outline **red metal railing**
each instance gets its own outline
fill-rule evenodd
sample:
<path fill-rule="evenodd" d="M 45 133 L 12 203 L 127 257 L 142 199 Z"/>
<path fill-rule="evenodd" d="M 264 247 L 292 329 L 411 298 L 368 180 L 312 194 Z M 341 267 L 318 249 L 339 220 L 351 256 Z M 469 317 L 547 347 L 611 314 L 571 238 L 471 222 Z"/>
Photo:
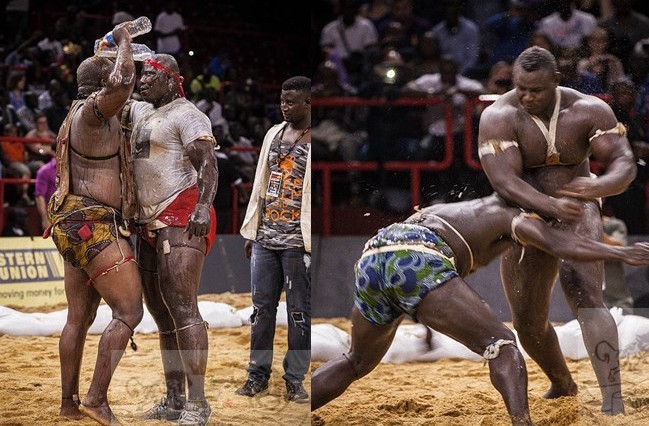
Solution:
<path fill-rule="evenodd" d="M 332 180 L 331 176 L 333 172 L 350 171 L 375 171 L 381 168 L 390 171 L 409 171 L 411 176 L 410 186 L 411 198 L 413 206 L 421 204 L 421 172 L 428 171 L 437 171 L 447 169 L 453 161 L 453 114 L 452 105 L 445 104 L 445 156 L 441 162 L 425 162 L 389 161 L 382 164 L 375 162 L 313 162 L 312 170 L 322 172 L 322 235 L 327 236 L 331 234 L 332 224 L 332 203 L 331 192 Z M 331 98 L 316 98 L 312 100 L 313 106 L 333 107 L 354 106 L 366 106 L 401 107 L 434 105 L 443 103 L 443 98 L 408 98 L 391 101 L 384 99 L 363 99 L 351 97 L 335 97 Z M 475 151 L 475 135 L 474 126 L 475 108 L 480 105 L 489 105 L 497 99 L 496 95 L 488 95 L 468 99 L 465 105 L 464 115 L 465 119 L 463 145 L 464 149 L 463 158 L 466 165 L 473 170 L 481 170 L 481 165 Z M 595 161 L 590 161 L 591 169 L 595 174 L 600 174 L 602 170 L 602 165 Z M 597 96 L 607 102 L 611 102 L 611 96 L 603 94 Z"/>
<path fill-rule="evenodd" d="M 444 104 L 445 135 L 444 142 L 444 158 L 440 161 L 389 161 L 381 163 L 373 161 L 333 162 L 312 162 L 312 170 L 322 172 L 322 235 L 326 236 L 331 234 L 332 224 L 331 172 L 344 171 L 375 171 L 379 170 L 394 171 L 406 171 L 410 173 L 410 186 L 411 198 L 413 205 L 419 205 L 421 201 L 421 172 L 440 171 L 449 168 L 453 161 L 454 155 L 453 126 L 453 106 L 449 103 L 445 103 L 443 98 L 439 97 L 427 98 L 404 98 L 396 100 L 378 99 L 364 99 L 352 97 L 335 97 L 331 98 L 313 98 L 312 106 L 321 107 L 367 106 L 378 107 L 417 107 Z"/>
<path fill-rule="evenodd" d="M 31 185 L 35 184 L 35 179 L 7 178 L 0 178 L 0 232 L 4 227 L 4 218 L 5 214 L 4 210 L 5 198 L 5 185 L 18 185 L 27 183 Z M 0 143 L 4 142 L 28 144 L 37 144 L 41 143 L 50 144 L 55 141 L 52 139 L 28 138 L 11 136 L 0 136 Z"/>

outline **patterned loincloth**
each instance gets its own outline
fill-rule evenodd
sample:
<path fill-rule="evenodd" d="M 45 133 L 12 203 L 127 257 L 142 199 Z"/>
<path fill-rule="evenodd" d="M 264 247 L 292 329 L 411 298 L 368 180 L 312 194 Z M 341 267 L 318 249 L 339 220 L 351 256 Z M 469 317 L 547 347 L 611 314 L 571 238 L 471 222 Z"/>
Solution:
<path fill-rule="evenodd" d="M 442 238 L 428 228 L 418 225 L 398 223 L 380 230 L 376 236 L 369 240 L 360 259 L 355 266 L 356 285 L 355 296 L 355 305 L 362 315 L 373 324 L 381 325 L 390 323 L 404 313 L 416 320 L 416 311 L 419 304 L 428 292 L 450 280 L 459 276 L 456 270 L 453 251 Z"/>
<path fill-rule="evenodd" d="M 81 269 L 85 268 L 93 258 L 121 236 L 118 231 L 117 226 L 123 222 L 119 211 L 111 207 L 106 206 L 91 198 L 87 197 L 68 194 L 58 210 L 54 211 L 54 204 L 51 200 L 48 206 L 48 216 L 52 224 L 51 233 L 54 242 L 64 259 L 75 267 Z"/>

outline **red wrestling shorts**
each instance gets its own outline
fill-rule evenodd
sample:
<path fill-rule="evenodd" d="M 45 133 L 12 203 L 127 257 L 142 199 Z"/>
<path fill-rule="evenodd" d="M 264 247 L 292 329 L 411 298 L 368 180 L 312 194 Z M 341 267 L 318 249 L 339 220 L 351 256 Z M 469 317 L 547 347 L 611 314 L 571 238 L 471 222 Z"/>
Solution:
<path fill-rule="evenodd" d="M 193 211 L 198 199 L 199 192 L 197 186 L 193 186 L 181 192 L 169 206 L 159 214 L 156 220 L 170 227 L 180 227 L 184 228 L 187 225 L 189 217 Z M 208 254 L 216 236 L 216 231 L 217 219 L 214 207 L 210 205 L 210 214 L 211 224 L 209 232 L 206 236 L 206 255 Z M 146 241 L 155 249 L 157 240 L 157 235 L 152 236 L 145 225 L 140 227 L 138 231 L 142 238 Z"/>

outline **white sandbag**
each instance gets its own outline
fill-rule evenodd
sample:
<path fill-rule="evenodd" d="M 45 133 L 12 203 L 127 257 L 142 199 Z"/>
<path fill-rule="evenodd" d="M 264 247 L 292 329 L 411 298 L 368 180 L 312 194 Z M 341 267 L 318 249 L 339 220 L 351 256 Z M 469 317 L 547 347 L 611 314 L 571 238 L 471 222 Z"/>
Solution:
<path fill-rule="evenodd" d="M 154 320 L 152 316 L 145 306 L 142 321 L 138 324 L 134 330 L 136 334 L 139 333 L 143 334 L 156 333 L 158 330 L 157 325 Z"/>
<path fill-rule="evenodd" d="M 581 329 L 577 320 L 576 319 L 562 325 L 554 327 L 559 343 L 562 352 L 565 357 L 574 360 L 580 360 L 588 357 L 588 355 L 583 340 Z"/>
<path fill-rule="evenodd" d="M 199 301 L 198 304 L 199 310 L 204 320 L 208 322 L 211 328 L 225 328 L 242 327 L 243 322 L 235 309 L 231 306 L 225 303 L 205 301 Z"/>
<path fill-rule="evenodd" d="M 451 358 L 464 359 L 474 361 L 484 361 L 484 359 L 479 355 L 470 350 L 465 346 L 452 338 L 436 331 L 432 330 L 431 349 L 427 352 L 415 357 L 413 361 L 432 361 L 447 358 Z"/>
<path fill-rule="evenodd" d="M 22 313 L 6 307 L 0 306 L 0 335 L 23 336 L 46 336 L 58 333 L 62 330 L 65 319 L 65 315 L 59 314 L 55 315 L 47 314 L 40 314 L 36 315 L 32 314 Z"/>
<path fill-rule="evenodd" d="M 97 310 L 96 317 L 94 321 L 88 331 L 88 334 L 102 334 L 106 327 L 112 320 L 112 312 L 111 308 L 107 305 L 101 304 Z"/>
<path fill-rule="evenodd" d="M 66 322 L 68 310 L 66 309 L 49 313 L 23 313 L 4 307 L 0 306 L 0 335 L 25 336 L 47 336 L 60 333 Z M 243 323 L 238 312 L 232 306 L 222 303 L 205 301 L 201 301 L 198 305 L 202 316 L 212 328 L 218 328 L 241 327 Z M 98 308 L 95 320 L 89 329 L 88 334 L 101 334 L 105 329 L 112 319 L 112 312 L 109 306 L 102 303 Z M 157 327 L 149 311 L 144 306 L 144 313 L 142 321 L 135 329 L 135 333 L 149 333 L 158 332 Z M 286 315 L 284 307 L 284 326 L 286 323 Z M 278 324 L 281 316 L 278 312 Z"/>
<path fill-rule="evenodd" d="M 380 362 L 387 363 L 400 364 L 414 361 L 415 358 L 428 352 L 430 348 L 426 340 L 427 334 L 427 327 L 420 324 L 410 324 L 406 325 L 400 325 L 397 329 L 394 339 L 388 350 Z"/>
<path fill-rule="evenodd" d="M 331 324 L 314 324 L 311 329 L 311 361 L 327 361 L 349 351 L 351 343 L 351 336 L 346 332 Z"/>
<path fill-rule="evenodd" d="M 620 355 L 625 356 L 632 355 L 649 349 L 649 318 L 635 315 L 624 315 L 618 327 L 618 333 L 620 345 Z"/>

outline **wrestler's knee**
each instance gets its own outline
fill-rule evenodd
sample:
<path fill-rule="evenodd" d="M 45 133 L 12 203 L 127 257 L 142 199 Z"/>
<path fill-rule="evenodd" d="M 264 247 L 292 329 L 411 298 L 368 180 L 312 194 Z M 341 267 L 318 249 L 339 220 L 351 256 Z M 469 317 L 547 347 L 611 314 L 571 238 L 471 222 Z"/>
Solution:
<path fill-rule="evenodd" d="M 358 379 L 359 378 L 363 377 L 371 372 L 380 363 L 380 358 L 376 357 L 376 359 L 362 358 L 356 355 L 353 351 L 348 354 L 345 357 L 356 374 Z"/>
<path fill-rule="evenodd" d="M 167 320 L 171 320 L 171 316 L 169 311 L 167 307 L 164 303 L 155 304 L 151 303 L 147 303 L 147 308 L 149 312 L 153 318 L 156 322 L 161 321 Z"/>
<path fill-rule="evenodd" d="M 80 327 L 84 329 L 88 329 L 93 323 L 96 317 L 96 311 L 98 307 L 95 306 L 82 309 L 71 307 L 70 306 L 68 310 L 67 323 L 70 326 Z"/>
<path fill-rule="evenodd" d="M 171 315 L 177 328 L 182 327 L 186 325 L 191 324 L 202 321 L 202 318 L 198 310 L 197 306 L 193 306 L 192 304 L 180 304 L 182 305 L 172 306 L 169 307 Z"/>
<path fill-rule="evenodd" d="M 126 323 L 133 330 L 141 321 L 143 317 L 143 308 L 141 302 L 140 304 L 134 305 L 125 310 L 113 311 L 113 317 L 117 318 Z"/>

